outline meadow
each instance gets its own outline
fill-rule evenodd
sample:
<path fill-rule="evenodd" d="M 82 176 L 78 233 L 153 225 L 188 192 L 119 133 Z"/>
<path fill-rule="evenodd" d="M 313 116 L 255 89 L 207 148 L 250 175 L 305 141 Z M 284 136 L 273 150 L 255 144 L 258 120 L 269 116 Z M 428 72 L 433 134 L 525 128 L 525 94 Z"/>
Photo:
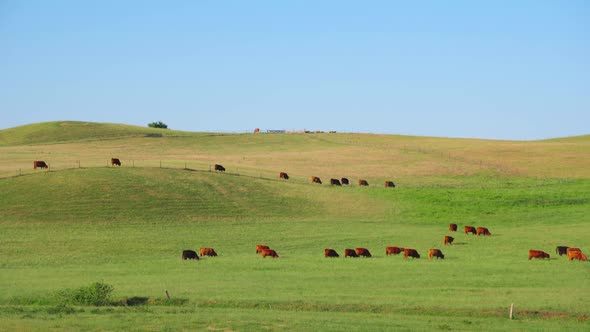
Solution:
<path fill-rule="evenodd" d="M 110 124 L 58 122 L 0 130 L 0 330 L 286 330 L 295 331 L 390 330 L 581 331 L 590 329 L 590 264 L 554 255 L 556 245 L 570 245 L 590 252 L 590 136 L 531 142 L 475 140 L 359 134 L 238 134 L 186 133 Z M 98 281 L 114 286 L 111 305 L 99 306 L 64 303 L 56 293 L 85 286 Z M 332 248 L 342 255 L 345 248 L 368 247 L 374 258 L 323 258 L 323 248 Z M 480 237 L 448 232 L 448 223 L 489 227 L 492 237 Z M 220 255 L 187 262 L 180 259 L 181 250 L 213 246 Z M 416 248 L 423 257 L 416 260 L 384 255 L 386 245 Z M 280 259 L 263 259 L 253 252 L 258 243 L 269 245 L 279 253 Z M 540 249 L 552 254 L 549 260 L 527 260 L 528 249 Z M 350 187 L 328 186 L 327 179 L 347 176 L 354 182 Z M 429 247 L 443 250 L 445 260 L 429 260 L 426 256 Z M 47 160 L 50 170 L 32 170 L 32 160 Z M 224 174 L 208 171 L 213 164 L 222 163 L 228 171 Z M 123 167 L 106 166 L 110 157 L 122 158 Z M 121 305 L 128 298 L 146 299 L 137 305 Z M 310 184 L 310 175 L 323 177 L 324 185 Z M 453 246 L 443 246 L 444 235 L 456 237 Z M 278 180 L 279 171 L 289 172 L 290 181 Z M 383 188 L 384 180 L 394 180 L 397 188 Z M 368 179 L 370 187 L 358 187 L 355 180 Z M 511 303 L 515 307 L 514 320 L 507 317 Z"/>

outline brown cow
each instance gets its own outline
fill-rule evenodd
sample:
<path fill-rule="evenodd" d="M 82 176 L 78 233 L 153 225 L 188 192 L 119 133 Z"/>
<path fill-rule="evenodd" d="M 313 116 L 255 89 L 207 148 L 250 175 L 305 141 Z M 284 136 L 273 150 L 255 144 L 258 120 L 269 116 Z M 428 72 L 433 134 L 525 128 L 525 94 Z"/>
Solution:
<path fill-rule="evenodd" d="M 581 252 L 581 249 L 579 248 L 567 248 L 566 250 L 566 254 L 567 253 L 574 251 Z"/>
<path fill-rule="evenodd" d="M 360 256 L 367 257 L 372 257 L 371 254 L 368 249 L 364 248 L 355 248 L 356 255 L 357 254 L 360 258 Z"/>
<path fill-rule="evenodd" d="M 341 181 L 342 185 L 349 185 L 349 181 L 348 178 L 341 178 Z"/>
<path fill-rule="evenodd" d="M 550 259 L 550 255 L 542 251 L 538 250 L 529 250 L 529 254 L 528 259 L 530 260 L 533 258 L 539 259 L 543 259 L 545 258 Z"/>
<path fill-rule="evenodd" d="M 217 164 L 214 165 L 214 170 L 216 171 L 225 172 L 226 169 L 221 165 Z"/>
<path fill-rule="evenodd" d="M 476 230 L 475 227 L 471 226 L 465 226 L 464 229 L 464 233 L 466 234 L 471 233 L 475 235 L 476 234 Z"/>
<path fill-rule="evenodd" d="M 387 247 L 386 248 L 386 255 L 395 255 L 399 254 L 404 251 L 404 248 L 402 248 L 394 246 L 389 246 Z"/>
<path fill-rule="evenodd" d="M 385 187 L 389 187 L 394 188 L 395 186 L 394 182 L 392 181 L 385 181 Z"/>
<path fill-rule="evenodd" d="M 198 260 L 199 258 L 199 257 L 195 251 L 191 250 L 183 250 L 182 255 L 182 259 L 184 260 L 191 259 Z"/>
<path fill-rule="evenodd" d="M 325 253 L 324 253 L 326 258 L 329 257 L 339 257 L 338 253 L 333 249 L 325 249 Z"/>
<path fill-rule="evenodd" d="M 367 186 L 369 185 L 367 181 L 365 180 L 361 180 L 363 179 L 359 180 L 359 186 Z"/>
<path fill-rule="evenodd" d="M 429 249 L 428 255 L 429 259 L 433 259 L 431 258 L 435 257 L 438 259 L 444 259 L 444 254 L 440 251 L 442 250 L 436 249 Z"/>
<path fill-rule="evenodd" d="M 275 258 L 279 258 L 279 256 L 276 252 L 275 250 L 271 249 L 263 249 L 261 253 L 263 258 L 266 258 L 264 257 L 269 256 Z"/>
<path fill-rule="evenodd" d="M 344 255 L 345 259 L 347 257 L 358 257 L 358 256 L 355 250 L 351 249 L 345 249 L 345 253 Z"/>
<path fill-rule="evenodd" d="M 449 225 L 449 231 L 454 232 L 458 231 L 457 230 L 457 226 L 458 228 L 457 224 L 452 223 L 450 224 Z"/>
<path fill-rule="evenodd" d="M 200 256 L 217 256 L 217 254 L 213 248 L 200 248 Z"/>
<path fill-rule="evenodd" d="M 447 244 L 451 245 L 454 240 L 454 238 L 450 236 L 445 236 L 444 239 L 444 245 L 448 245 Z"/>
<path fill-rule="evenodd" d="M 256 254 L 258 254 L 262 252 L 262 250 L 266 249 L 270 249 L 270 247 L 266 245 L 256 245 Z"/>
<path fill-rule="evenodd" d="M 289 178 L 288 174 L 285 172 L 280 172 L 280 179 L 283 179 L 288 180 Z"/>
<path fill-rule="evenodd" d="M 41 168 L 48 168 L 48 165 L 43 161 L 34 161 L 34 169 Z"/>
<path fill-rule="evenodd" d="M 111 165 L 114 166 L 114 165 L 121 166 L 121 163 L 119 159 L 117 158 L 111 158 Z"/>
<path fill-rule="evenodd" d="M 567 254 L 568 260 L 571 261 L 575 259 L 577 259 L 581 261 L 587 261 L 588 259 L 586 255 L 585 255 L 580 251 L 569 251 Z"/>
<path fill-rule="evenodd" d="M 420 258 L 420 256 L 416 249 L 404 249 L 404 259 L 407 259 L 409 257 L 416 258 Z"/>
<path fill-rule="evenodd" d="M 312 183 L 315 183 L 322 184 L 322 182 L 320 178 L 315 176 L 312 176 L 311 179 Z"/>
<path fill-rule="evenodd" d="M 557 246 L 556 249 L 556 254 L 559 254 L 559 256 L 566 255 L 567 255 L 567 249 L 570 247 L 564 246 Z"/>
<path fill-rule="evenodd" d="M 334 178 L 330 179 L 330 184 L 332 185 L 341 186 L 341 184 L 339 180 L 337 179 L 332 179 Z"/>
<path fill-rule="evenodd" d="M 483 235 L 487 236 L 491 236 L 491 234 L 487 228 L 485 227 L 477 227 L 476 232 L 477 236 Z"/>

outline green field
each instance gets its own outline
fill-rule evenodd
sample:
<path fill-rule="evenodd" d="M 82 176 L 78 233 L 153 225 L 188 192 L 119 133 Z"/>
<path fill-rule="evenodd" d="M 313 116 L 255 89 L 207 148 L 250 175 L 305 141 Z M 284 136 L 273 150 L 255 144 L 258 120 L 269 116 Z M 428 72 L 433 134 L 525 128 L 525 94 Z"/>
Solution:
<path fill-rule="evenodd" d="M 226 134 L 178 132 L 111 124 L 56 122 L 0 130 L 0 330 L 134 330 L 315 331 L 383 330 L 590 331 L 590 264 L 554 255 L 556 245 L 576 246 L 590 253 L 590 136 L 531 142 L 476 140 L 361 134 Z M 65 303 L 59 292 L 91 285 L 94 281 L 113 285 L 112 305 L 98 306 Z M 335 248 L 342 256 L 345 248 L 368 247 L 374 258 L 323 258 L 323 248 Z M 448 232 L 448 223 L 489 227 L 492 237 L 480 237 Z M 220 256 L 193 261 L 181 261 L 181 250 L 214 247 Z M 418 249 L 423 258 L 415 260 L 385 255 L 385 247 L 391 245 Z M 268 244 L 280 254 L 280 259 L 263 259 L 254 253 L 256 244 Z M 529 248 L 550 252 L 550 260 L 527 260 Z M 328 186 L 330 178 L 348 177 L 354 184 L 349 187 Z M 428 248 L 439 248 L 445 253 L 445 260 L 428 260 Z M 32 170 L 32 160 L 46 160 L 50 170 Z M 224 174 L 208 171 L 218 162 L 228 169 Z M 111 157 L 121 158 L 123 167 L 106 166 Z M 455 236 L 455 245 L 443 246 L 444 235 Z M 124 299 L 142 299 L 138 305 L 121 305 Z M 322 177 L 323 185 L 310 184 L 311 175 Z M 289 172 L 290 181 L 278 180 L 279 171 Z M 383 188 L 384 180 L 394 180 L 397 188 Z M 358 187 L 357 179 L 367 179 L 370 187 Z M 513 321 L 507 317 L 511 303 L 515 309 Z"/>

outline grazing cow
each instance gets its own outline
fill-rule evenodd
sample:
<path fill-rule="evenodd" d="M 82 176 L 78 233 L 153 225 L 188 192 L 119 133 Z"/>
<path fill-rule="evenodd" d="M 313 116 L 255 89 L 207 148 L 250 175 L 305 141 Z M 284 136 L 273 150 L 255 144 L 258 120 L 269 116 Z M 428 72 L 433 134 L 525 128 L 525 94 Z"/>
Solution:
<path fill-rule="evenodd" d="M 556 254 L 559 254 L 559 256 L 566 255 L 567 255 L 567 249 L 570 247 L 564 246 L 557 246 L 556 249 Z"/>
<path fill-rule="evenodd" d="M 330 184 L 332 185 L 341 186 L 341 184 L 339 180 L 337 179 L 332 179 L 334 178 L 330 179 Z"/>
<path fill-rule="evenodd" d="M 457 224 L 452 223 L 450 224 L 449 225 L 449 231 L 454 232 L 458 231 L 457 230 Z"/>
<path fill-rule="evenodd" d="M 213 248 L 200 248 L 200 256 L 217 256 L 217 254 Z"/>
<path fill-rule="evenodd" d="M 530 260 L 533 258 L 539 259 L 543 259 L 545 258 L 550 259 L 550 255 L 542 251 L 538 250 L 529 250 L 529 252 L 528 259 Z"/>
<path fill-rule="evenodd" d="M 279 256 L 276 252 L 275 250 L 271 249 L 263 249 L 261 253 L 263 258 L 264 258 L 268 256 L 275 258 L 279 258 Z"/>
<path fill-rule="evenodd" d="M 345 253 L 344 255 L 345 259 L 347 257 L 358 257 L 358 256 L 355 250 L 351 249 L 345 249 Z"/>
<path fill-rule="evenodd" d="M 454 240 L 454 238 L 450 236 L 445 236 L 444 239 L 444 245 L 448 245 L 447 244 L 451 245 Z"/>
<path fill-rule="evenodd" d="M 572 247 L 566 249 L 566 253 L 568 253 L 574 251 L 581 252 L 581 249 L 579 248 L 570 248 Z"/>
<path fill-rule="evenodd" d="M 407 259 L 409 257 L 416 258 L 420 258 L 420 256 L 416 249 L 404 249 L 404 258 Z"/>
<path fill-rule="evenodd" d="M 368 249 L 364 248 L 355 248 L 355 251 L 358 257 L 359 256 L 368 257 L 372 257 L 371 254 Z"/>
<path fill-rule="evenodd" d="M 225 168 L 221 165 L 217 164 L 214 165 L 214 170 L 216 171 L 225 172 Z"/>
<path fill-rule="evenodd" d="M 114 166 L 114 165 L 121 166 L 121 163 L 119 159 L 117 158 L 111 158 L 111 165 Z"/>
<path fill-rule="evenodd" d="M 326 258 L 331 257 L 339 257 L 338 253 L 333 249 L 325 249 L 325 253 L 324 254 Z"/>
<path fill-rule="evenodd" d="M 312 176 L 311 179 L 312 183 L 315 183 L 322 184 L 322 182 L 320 178 L 315 176 Z"/>
<path fill-rule="evenodd" d="M 387 247 L 386 248 L 386 255 L 395 255 L 399 254 L 404 251 L 404 248 L 402 248 L 394 246 L 389 246 Z"/>
<path fill-rule="evenodd" d="M 280 172 L 280 179 L 283 179 L 288 180 L 289 178 L 288 174 L 284 172 Z"/>
<path fill-rule="evenodd" d="M 34 161 L 34 169 L 41 168 L 48 168 L 48 165 L 43 161 Z"/>
<path fill-rule="evenodd" d="M 464 233 L 466 234 L 471 233 L 475 235 L 476 234 L 476 230 L 475 227 L 471 226 L 465 226 L 464 229 Z"/>
<path fill-rule="evenodd" d="M 270 249 L 270 247 L 266 245 L 256 245 L 256 254 L 258 254 L 262 252 L 262 250 L 266 249 Z"/>
<path fill-rule="evenodd" d="M 483 235 L 487 236 L 491 236 L 491 234 L 487 228 L 483 227 L 477 227 L 476 232 L 477 236 Z"/>
<path fill-rule="evenodd" d="M 363 179 L 359 180 L 359 186 L 367 186 L 369 185 L 367 181 L 365 180 L 361 180 Z"/>
<path fill-rule="evenodd" d="M 577 259 L 581 261 L 587 261 L 588 259 L 586 255 L 585 255 L 580 251 L 569 251 L 567 254 L 568 260 L 571 261 L 575 259 Z"/>
<path fill-rule="evenodd" d="M 385 187 L 393 187 L 391 188 L 395 187 L 395 185 L 392 181 L 385 181 Z"/>
<path fill-rule="evenodd" d="M 342 185 L 349 185 L 349 181 L 348 178 L 341 178 L 341 181 Z"/>
<path fill-rule="evenodd" d="M 198 260 L 199 258 L 199 257 L 195 251 L 191 250 L 183 250 L 182 255 L 182 259 L 184 260 L 191 259 Z"/>
<path fill-rule="evenodd" d="M 433 259 L 431 258 L 435 257 L 438 259 L 444 259 L 444 254 L 440 251 L 442 250 L 436 249 L 429 249 L 428 255 L 429 259 Z"/>

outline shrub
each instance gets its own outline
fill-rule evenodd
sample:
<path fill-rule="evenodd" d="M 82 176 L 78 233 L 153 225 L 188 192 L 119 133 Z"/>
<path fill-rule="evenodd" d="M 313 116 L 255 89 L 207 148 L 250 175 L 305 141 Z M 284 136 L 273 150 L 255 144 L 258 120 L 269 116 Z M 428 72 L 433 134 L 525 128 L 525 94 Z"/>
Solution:
<path fill-rule="evenodd" d="M 86 305 L 103 306 L 112 304 L 111 298 L 111 294 L 114 289 L 115 288 L 111 285 L 99 282 L 95 282 L 88 286 L 77 288 L 79 289 L 68 289 L 58 292 L 58 295 L 64 303 L 70 303 L 76 305 Z"/>
<path fill-rule="evenodd" d="M 166 124 L 161 121 L 156 121 L 158 122 L 153 122 L 148 124 L 148 127 L 155 128 L 159 128 L 166 129 L 169 127 Z"/>

